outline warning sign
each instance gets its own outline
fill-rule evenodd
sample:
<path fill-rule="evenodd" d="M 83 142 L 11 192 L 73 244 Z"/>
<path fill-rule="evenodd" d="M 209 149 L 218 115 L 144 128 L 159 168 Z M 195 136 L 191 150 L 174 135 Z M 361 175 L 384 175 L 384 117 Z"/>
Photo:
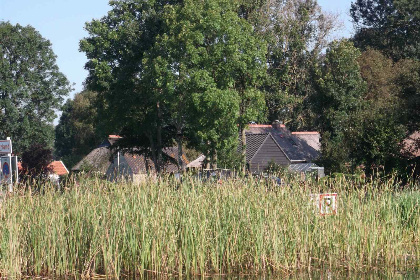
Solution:
<path fill-rule="evenodd" d="M 320 215 L 336 215 L 337 213 L 337 208 L 338 204 L 337 199 L 337 193 L 326 193 L 324 194 L 312 194 L 311 196 L 311 200 L 313 204 L 318 210 Z"/>

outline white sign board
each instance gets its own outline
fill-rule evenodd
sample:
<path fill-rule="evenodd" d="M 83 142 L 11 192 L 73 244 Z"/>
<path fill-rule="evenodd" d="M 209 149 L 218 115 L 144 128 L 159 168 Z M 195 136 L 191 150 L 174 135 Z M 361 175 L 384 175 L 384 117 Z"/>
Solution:
<path fill-rule="evenodd" d="M 337 214 L 338 203 L 337 198 L 337 193 L 327 193 L 323 194 L 312 194 L 311 196 L 311 200 L 314 206 L 319 210 L 319 214 L 324 216 L 325 215 L 333 215 Z"/>
<path fill-rule="evenodd" d="M 12 143 L 10 139 L 6 140 L 0 140 L 0 154 L 11 154 L 12 152 Z"/>

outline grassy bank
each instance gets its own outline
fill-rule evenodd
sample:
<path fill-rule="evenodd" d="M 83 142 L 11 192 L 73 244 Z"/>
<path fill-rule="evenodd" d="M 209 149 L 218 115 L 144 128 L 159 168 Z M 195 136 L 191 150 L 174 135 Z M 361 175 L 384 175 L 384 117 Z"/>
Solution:
<path fill-rule="evenodd" d="M 3 275 L 46 275 L 89 275 L 96 273 L 111 275 L 154 273 L 158 275 L 189 275 L 251 273 L 289 273 L 321 267 L 342 268 L 354 271 L 360 271 L 378 268 L 393 269 L 408 269 L 420 265 L 420 193 L 414 190 L 396 191 L 391 181 L 367 183 L 355 190 L 351 182 L 342 179 L 336 182 L 325 182 L 323 186 L 303 184 L 292 180 L 289 186 L 281 188 L 256 181 L 251 178 L 217 184 L 205 184 L 189 179 L 177 185 L 170 180 L 151 181 L 139 186 L 127 184 L 113 184 L 98 180 L 82 180 L 77 184 L 72 184 L 63 192 L 47 191 L 41 195 L 22 189 L 2 203 L 0 211 L 0 268 Z M 313 206 L 308 202 L 310 193 L 333 191 L 339 192 L 338 202 L 339 211 L 337 216 L 322 216 L 315 214 Z"/>

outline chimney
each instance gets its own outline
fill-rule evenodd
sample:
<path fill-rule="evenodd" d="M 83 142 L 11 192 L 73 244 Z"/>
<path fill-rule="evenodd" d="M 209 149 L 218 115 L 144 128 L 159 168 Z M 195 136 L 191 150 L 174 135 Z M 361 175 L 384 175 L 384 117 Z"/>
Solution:
<path fill-rule="evenodd" d="M 283 124 L 282 121 L 276 120 L 272 123 L 272 127 L 275 129 L 280 130 Z"/>

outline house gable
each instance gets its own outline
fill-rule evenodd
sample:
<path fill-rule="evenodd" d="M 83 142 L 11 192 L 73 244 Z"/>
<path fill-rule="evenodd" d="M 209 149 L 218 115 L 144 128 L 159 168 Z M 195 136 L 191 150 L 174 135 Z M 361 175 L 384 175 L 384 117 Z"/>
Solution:
<path fill-rule="evenodd" d="M 286 166 L 290 164 L 290 161 L 287 156 L 274 139 L 271 134 L 268 134 L 263 142 L 248 163 L 249 163 L 249 170 L 253 173 L 261 172 L 265 170 L 268 166 L 270 162 L 274 162 L 279 165 Z"/>
<path fill-rule="evenodd" d="M 106 174 L 107 179 L 111 181 L 115 181 L 119 178 L 123 177 L 132 179 L 133 177 L 133 171 L 124 155 L 119 155 L 115 156 L 108 168 Z"/>
<path fill-rule="evenodd" d="M 270 133 L 279 146 L 282 150 L 292 162 L 309 162 L 319 157 L 319 133 L 315 132 L 291 132 L 282 124 L 274 125 L 264 125 L 250 124 L 246 130 L 246 134 L 250 135 L 255 134 L 266 134 Z"/>

